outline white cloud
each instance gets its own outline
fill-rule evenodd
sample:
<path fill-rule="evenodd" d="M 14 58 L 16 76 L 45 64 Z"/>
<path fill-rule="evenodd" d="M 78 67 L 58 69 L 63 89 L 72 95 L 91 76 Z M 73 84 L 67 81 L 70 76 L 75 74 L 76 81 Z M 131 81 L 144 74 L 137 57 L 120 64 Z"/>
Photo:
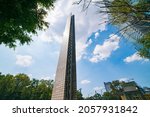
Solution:
<path fill-rule="evenodd" d="M 87 43 L 88 46 L 92 44 L 92 39 L 89 39 L 89 41 Z"/>
<path fill-rule="evenodd" d="M 76 60 L 78 61 L 82 59 L 80 58 L 84 57 L 82 56 L 86 54 L 86 50 L 85 52 L 87 46 L 86 45 L 85 43 L 81 41 L 77 41 L 76 44 Z"/>
<path fill-rule="evenodd" d="M 46 34 L 48 33 L 43 33 L 40 35 L 40 39 L 44 42 L 52 42 L 53 40 Z"/>
<path fill-rule="evenodd" d="M 136 61 L 145 61 L 146 62 L 150 60 L 142 58 L 137 52 L 133 54 L 134 55 L 129 56 L 124 59 L 124 62 L 128 63 Z"/>
<path fill-rule="evenodd" d="M 90 39 L 89 43 L 86 43 L 86 42 L 88 38 L 92 33 L 92 32 L 96 32 L 98 30 L 102 31 L 106 30 L 106 27 L 107 23 L 103 24 L 103 26 L 98 24 L 100 21 L 104 21 L 108 19 L 107 16 L 108 18 L 107 14 L 100 15 L 96 14 L 97 10 L 95 6 L 93 5 L 91 5 L 87 11 L 87 13 L 85 12 L 81 12 L 82 6 L 80 5 L 71 5 L 77 0 L 59 0 L 61 1 L 56 1 L 54 10 L 50 11 L 48 17 L 44 19 L 50 23 L 50 27 L 48 28 L 46 32 L 42 32 L 41 36 L 38 38 L 43 41 L 51 43 L 55 41 L 60 43 L 61 42 L 67 19 L 67 18 L 71 12 L 74 14 L 75 14 L 75 24 L 76 34 L 77 56 L 77 60 L 81 60 L 86 52 L 87 45 L 88 45 L 92 42 Z"/>
<path fill-rule="evenodd" d="M 26 74 L 28 75 L 31 80 L 33 76 L 32 74 Z"/>
<path fill-rule="evenodd" d="M 97 31 L 95 34 L 95 39 L 98 38 L 99 34 Z"/>
<path fill-rule="evenodd" d="M 56 74 L 54 74 L 50 76 L 43 76 L 39 79 L 50 80 L 55 80 L 55 78 Z"/>
<path fill-rule="evenodd" d="M 104 89 L 104 87 L 94 87 L 94 89 L 93 87 L 94 91 L 100 91 Z"/>
<path fill-rule="evenodd" d="M 105 60 L 111 56 L 112 52 L 117 50 L 119 47 L 120 37 L 116 35 L 112 34 L 109 36 L 109 39 L 105 40 L 103 44 L 104 45 L 96 45 L 95 49 L 94 49 L 92 58 L 89 59 L 89 61 L 96 63 L 100 61 Z"/>
<path fill-rule="evenodd" d="M 47 80 L 50 80 L 52 78 L 49 76 L 44 76 L 39 79 Z"/>
<path fill-rule="evenodd" d="M 16 55 L 16 64 L 23 67 L 27 67 L 31 65 L 33 61 L 33 60 L 32 56 L 26 55 Z"/>
<path fill-rule="evenodd" d="M 56 74 L 54 72 L 53 77 L 54 79 L 56 75 Z"/>
<path fill-rule="evenodd" d="M 39 35 L 38 39 L 39 39 L 43 42 L 51 43 L 57 41 L 55 42 L 61 43 L 62 41 L 62 36 L 54 32 L 52 32 L 48 30 L 44 32 L 40 32 Z"/>
<path fill-rule="evenodd" d="M 83 80 L 79 83 L 84 84 L 88 84 L 92 81 L 87 80 Z"/>
<path fill-rule="evenodd" d="M 123 81 L 125 82 L 129 80 L 129 78 L 120 78 L 119 80 L 120 82 Z"/>
<path fill-rule="evenodd" d="M 92 40 L 90 39 L 87 43 L 83 42 L 84 41 L 78 40 L 76 43 L 76 57 L 77 61 L 81 60 L 82 57 L 83 59 L 86 54 L 86 48 L 92 44 Z"/>

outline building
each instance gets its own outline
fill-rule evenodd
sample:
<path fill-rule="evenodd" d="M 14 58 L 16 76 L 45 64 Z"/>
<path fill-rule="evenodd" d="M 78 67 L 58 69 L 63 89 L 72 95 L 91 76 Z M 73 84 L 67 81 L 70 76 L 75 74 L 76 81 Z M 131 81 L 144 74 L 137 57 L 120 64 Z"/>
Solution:
<path fill-rule="evenodd" d="M 150 88 L 149 87 L 145 87 L 143 88 L 145 93 L 144 96 L 146 100 L 150 100 Z"/>
<path fill-rule="evenodd" d="M 108 82 L 104 82 L 105 87 L 106 91 L 113 95 L 113 96 L 117 96 L 119 98 L 117 99 L 128 100 L 141 100 L 150 99 L 150 89 L 148 88 L 145 89 L 145 90 L 138 85 L 135 81 L 131 80 L 124 82 L 126 81 L 119 82 L 121 81 L 115 80 L 117 81 Z M 146 92 L 147 90 L 147 94 Z"/>
<path fill-rule="evenodd" d="M 74 15 L 71 14 L 68 18 L 67 21 L 66 28 L 65 26 L 65 31 L 63 37 L 63 41 L 61 47 L 60 55 L 59 56 L 59 60 L 58 62 L 56 74 L 54 86 L 52 94 L 52 100 L 71 100 L 76 99 L 76 59 L 75 42 L 75 24 Z"/>
<path fill-rule="evenodd" d="M 120 97 L 124 100 L 144 100 L 145 99 L 144 95 L 144 91 L 140 86 L 139 87 L 135 81 L 129 81 L 131 82 L 127 82 L 122 85 L 123 93 L 124 94 Z"/>
<path fill-rule="evenodd" d="M 104 82 L 104 85 L 107 92 L 111 92 L 112 91 L 111 86 L 111 82 Z"/>
<path fill-rule="evenodd" d="M 143 89 L 145 93 L 146 94 L 150 94 L 150 88 L 148 87 L 144 87 Z"/>

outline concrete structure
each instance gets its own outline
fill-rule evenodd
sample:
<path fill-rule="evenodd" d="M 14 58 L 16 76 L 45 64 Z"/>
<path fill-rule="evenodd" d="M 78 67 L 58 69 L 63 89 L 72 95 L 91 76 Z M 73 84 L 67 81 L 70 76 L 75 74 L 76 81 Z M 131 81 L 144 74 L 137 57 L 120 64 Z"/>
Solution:
<path fill-rule="evenodd" d="M 75 40 L 75 24 L 74 15 L 71 15 L 67 20 L 67 22 L 64 34 L 63 39 L 61 50 L 60 52 L 58 64 L 56 74 L 54 86 L 52 94 L 52 100 L 72 100 L 76 99 L 76 63 Z"/>
<path fill-rule="evenodd" d="M 145 87 L 143 88 L 145 93 L 144 92 L 144 96 L 146 100 L 150 100 L 150 88 L 149 87 Z"/>
<path fill-rule="evenodd" d="M 121 82 L 116 86 L 114 86 L 114 84 L 110 82 L 104 82 L 105 88 L 107 92 L 109 92 L 114 95 L 113 92 L 111 92 L 114 88 L 114 91 L 118 91 L 116 92 L 119 98 L 119 99 L 126 100 L 141 100 L 150 99 L 150 95 L 145 93 L 145 91 L 134 81 L 130 81 L 130 80 L 126 82 Z M 148 91 L 148 88 L 147 89 Z"/>
<path fill-rule="evenodd" d="M 123 89 L 123 95 L 120 97 L 124 100 L 144 100 L 145 99 L 144 95 L 144 91 L 140 86 L 139 87 L 135 81 L 133 81 L 125 83 L 122 87 Z"/>
<path fill-rule="evenodd" d="M 104 85 L 107 92 L 111 92 L 112 91 L 111 86 L 111 82 L 104 82 Z"/>
<path fill-rule="evenodd" d="M 143 89 L 145 93 L 146 94 L 150 94 L 150 87 L 144 87 Z"/>

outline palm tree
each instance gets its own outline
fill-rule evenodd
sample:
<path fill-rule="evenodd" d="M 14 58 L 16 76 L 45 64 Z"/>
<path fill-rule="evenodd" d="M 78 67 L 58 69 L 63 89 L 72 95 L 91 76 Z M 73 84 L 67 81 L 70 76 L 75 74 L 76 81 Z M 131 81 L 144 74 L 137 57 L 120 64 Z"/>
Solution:
<path fill-rule="evenodd" d="M 90 0 L 81 0 L 76 4 L 83 2 L 83 11 L 85 11 L 89 6 L 89 4 L 94 4 L 99 8 L 98 13 L 107 13 L 109 17 L 108 24 L 112 24 L 118 27 L 119 29 L 120 30 L 115 33 L 121 34 L 124 37 L 128 39 L 133 42 L 136 48 L 141 56 L 146 58 L 150 58 L 150 17 L 150 0 L 101 0 L 93 1 L 93 2 Z"/>

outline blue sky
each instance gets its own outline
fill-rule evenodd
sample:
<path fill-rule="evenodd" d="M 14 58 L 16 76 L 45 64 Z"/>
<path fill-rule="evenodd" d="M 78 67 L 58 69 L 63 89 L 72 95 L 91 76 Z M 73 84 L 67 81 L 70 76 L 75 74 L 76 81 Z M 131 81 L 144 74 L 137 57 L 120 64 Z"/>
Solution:
<path fill-rule="evenodd" d="M 33 42 L 29 45 L 19 46 L 14 50 L 4 46 L 5 45 L 0 45 L 0 51 L 1 55 L 0 60 L 0 71 L 4 74 L 10 73 L 11 74 L 24 73 L 28 74 L 31 78 L 46 79 L 54 79 L 55 75 L 62 38 L 66 22 L 67 16 L 71 13 L 75 14 L 76 22 L 76 36 L 77 74 L 77 79 L 78 89 L 81 88 L 84 96 L 92 95 L 96 89 L 97 93 L 98 92 L 104 91 L 104 87 L 103 82 L 106 82 L 114 80 L 125 80 L 134 79 L 139 85 L 144 86 L 150 86 L 150 71 L 149 73 L 150 66 L 150 62 L 146 59 L 141 58 L 130 41 L 121 37 L 119 34 L 114 34 L 117 32 L 117 28 L 106 23 L 102 23 L 108 20 L 107 14 L 96 14 L 97 10 L 95 6 L 91 6 L 86 13 L 81 11 L 81 6 L 72 6 L 73 0 L 63 0 L 56 2 L 54 11 L 50 11 L 48 17 L 44 20 L 50 21 L 50 27 L 45 31 L 39 31 L 38 35 L 33 37 Z"/>

